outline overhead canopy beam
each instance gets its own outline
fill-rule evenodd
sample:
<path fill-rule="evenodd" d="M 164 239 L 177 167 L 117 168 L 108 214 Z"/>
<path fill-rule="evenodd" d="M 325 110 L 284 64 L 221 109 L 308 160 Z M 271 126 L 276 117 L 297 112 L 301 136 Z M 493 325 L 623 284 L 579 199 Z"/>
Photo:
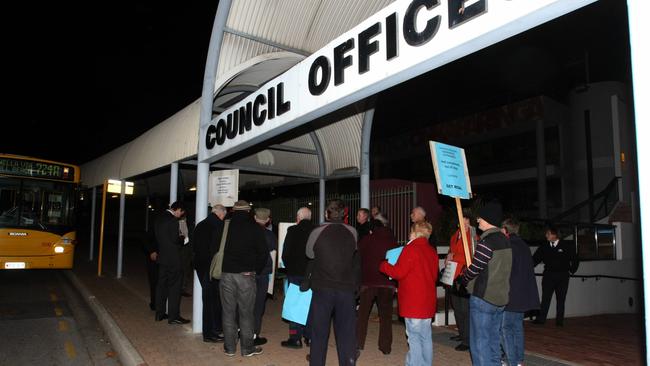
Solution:
<path fill-rule="evenodd" d="M 228 169 L 238 169 L 242 171 L 260 173 L 271 175 L 293 177 L 314 179 L 318 179 L 320 177 L 318 175 L 302 173 L 288 172 L 270 168 L 260 167 L 254 167 L 235 164 L 219 163 L 210 165 L 213 167 Z"/>
<path fill-rule="evenodd" d="M 308 52 L 300 49 L 294 48 L 263 38 L 243 32 L 239 31 L 226 27 L 224 30 L 224 32 L 260 43 L 279 49 L 290 52 L 298 54 L 305 56 L 309 56 L 311 54 Z"/>
<path fill-rule="evenodd" d="M 267 149 L 271 150 L 282 151 L 314 155 L 319 155 L 317 151 L 318 150 L 314 150 L 296 147 L 289 146 L 285 145 L 276 144 L 268 147 Z"/>

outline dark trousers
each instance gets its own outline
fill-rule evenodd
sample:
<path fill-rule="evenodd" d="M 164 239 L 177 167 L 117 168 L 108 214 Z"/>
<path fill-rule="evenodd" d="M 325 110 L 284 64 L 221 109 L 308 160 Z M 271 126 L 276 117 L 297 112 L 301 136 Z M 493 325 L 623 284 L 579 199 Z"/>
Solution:
<path fill-rule="evenodd" d="M 196 271 L 202 287 L 202 300 L 203 304 L 202 317 L 202 327 L 203 337 L 215 338 L 220 333 L 223 331 L 222 322 L 222 309 L 219 288 L 219 280 L 213 279 L 210 278 L 209 270 Z"/>
<path fill-rule="evenodd" d="M 569 274 L 566 272 L 546 272 L 543 274 L 542 285 L 542 298 L 540 314 L 536 320 L 543 323 L 546 319 L 553 293 L 556 295 L 556 324 L 562 325 L 564 320 L 565 301 L 569 283 Z"/>
<path fill-rule="evenodd" d="M 350 291 L 329 289 L 313 289 L 311 307 L 312 315 L 311 324 L 312 336 L 310 350 L 310 366 L 325 366 L 331 322 L 333 317 L 334 323 L 334 329 L 339 366 L 352 366 L 356 364 L 356 304 L 354 292 Z"/>
<path fill-rule="evenodd" d="M 159 267 L 159 275 L 156 293 L 156 314 L 159 316 L 165 314 L 165 306 L 168 301 L 168 315 L 170 320 L 176 319 L 180 316 L 181 282 L 182 270 L 175 266 L 171 266 L 160 264 Z"/>
<path fill-rule="evenodd" d="M 368 325 L 368 318 L 375 298 L 377 302 L 380 325 L 378 344 L 379 349 L 383 352 L 390 352 L 392 343 L 392 315 L 394 288 L 384 287 L 365 287 L 361 289 L 360 298 L 360 304 L 358 312 L 357 327 L 357 344 L 360 349 L 364 348 Z"/>
<path fill-rule="evenodd" d="M 307 321 L 306 325 L 289 321 L 289 340 L 302 340 L 303 336 L 306 339 L 311 339 L 310 322 L 312 312 L 310 307 L 308 315 Z M 287 275 L 287 281 L 294 284 L 298 286 L 302 283 L 304 277 L 300 276 L 295 276 Z"/>
<path fill-rule="evenodd" d="M 146 253 L 146 260 L 147 276 L 149 285 L 150 295 L 150 307 L 153 307 L 155 310 L 156 298 L 156 290 L 158 282 L 158 272 L 159 270 L 157 262 L 151 260 L 150 255 Z"/>
<path fill-rule="evenodd" d="M 254 326 L 254 333 L 259 336 L 261 332 L 262 320 L 265 310 L 269 280 L 269 275 L 256 275 L 256 284 L 257 288 L 256 292 L 254 312 L 254 317 L 255 321 Z"/>
<path fill-rule="evenodd" d="M 224 336 L 225 337 L 224 346 L 225 351 L 231 353 L 235 353 L 237 340 L 237 330 L 239 325 L 240 331 L 241 353 L 243 355 L 248 354 L 254 351 L 254 342 L 253 338 L 254 324 L 254 307 L 256 292 L 256 284 L 255 275 L 246 275 L 238 273 L 229 273 L 223 272 L 219 283 L 222 306 L 222 316 Z"/>
<path fill-rule="evenodd" d="M 191 243 L 184 245 L 181 249 L 182 277 L 182 292 L 189 293 L 193 293 L 193 276 L 194 270 L 192 262 L 193 257 L 193 253 L 192 244 Z"/>
<path fill-rule="evenodd" d="M 458 329 L 462 344 L 468 346 L 469 346 L 469 296 L 461 294 L 456 293 L 452 291 L 451 294 L 451 301 L 454 311 L 454 315 Z"/>

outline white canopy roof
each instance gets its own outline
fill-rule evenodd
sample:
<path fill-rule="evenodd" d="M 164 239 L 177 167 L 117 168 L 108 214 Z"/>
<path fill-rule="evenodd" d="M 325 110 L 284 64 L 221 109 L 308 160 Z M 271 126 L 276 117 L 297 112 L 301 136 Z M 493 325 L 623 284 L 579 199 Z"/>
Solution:
<path fill-rule="evenodd" d="M 217 77 L 214 110 L 218 113 L 286 70 L 302 59 L 389 4 L 392 0 L 347 1 L 343 0 L 285 0 L 279 1 L 233 0 L 231 6 L 221 47 Z M 132 141 L 81 166 L 82 183 L 87 186 L 100 185 L 107 178 L 128 179 L 160 168 L 172 163 L 195 159 L 197 154 L 199 127 L 200 99 L 196 101 Z M 360 145 L 363 111 L 346 113 L 343 117 L 332 116 L 319 122 L 315 135 L 322 148 L 327 177 L 336 176 L 340 173 L 358 176 L 360 164 Z M 313 138 L 308 134 L 300 136 L 287 136 L 285 141 L 273 141 L 277 148 L 258 151 L 250 155 L 229 163 L 240 168 L 251 167 L 251 171 L 284 172 L 318 177 L 319 169 L 317 156 Z M 258 182 L 273 181 L 276 185 L 283 180 L 256 177 L 248 174 L 239 181 L 244 186 L 249 178 Z"/>

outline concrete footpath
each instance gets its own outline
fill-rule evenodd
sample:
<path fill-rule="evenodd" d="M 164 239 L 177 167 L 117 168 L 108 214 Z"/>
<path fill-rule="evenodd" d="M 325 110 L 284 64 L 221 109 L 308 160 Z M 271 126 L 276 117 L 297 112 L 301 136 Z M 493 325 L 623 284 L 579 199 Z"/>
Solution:
<path fill-rule="evenodd" d="M 263 319 L 262 336 L 268 338 L 268 343 L 262 346 L 263 354 L 248 358 L 241 357 L 238 352 L 235 357 L 228 357 L 223 352 L 223 343 L 203 343 L 201 334 L 192 334 L 191 325 L 169 325 L 166 321 L 154 322 L 154 312 L 149 309 L 148 287 L 144 265 L 144 257 L 139 248 L 125 246 L 123 278 L 117 280 L 115 274 L 115 259 L 105 247 L 103 277 L 97 277 L 97 261 L 89 262 L 85 253 L 78 253 L 74 270 L 68 273 L 72 283 L 78 288 L 96 314 L 119 354 L 121 363 L 126 366 L 137 365 L 244 365 L 274 366 L 303 365 L 308 364 L 305 357 L 309 352 L 307 348 L 295 350 L 281 347 L 280 342 L 288 338 L 288 324 L 281 319 L 282 294 L 278 293 L 267 301 L 266 313 Z M 388 355 L 382 354 L 377 347 L 379 322 L 372 319 L 375 314 L 371 314 L 365 348 L 358 361 L 357 365 L 402 365 L 408 348 L 403 323 L 393 321 L 393 339 L 392 352 Z M 458 343 L 448 340 L 453 331 L 444 327 L 433 327 L 434 365 L 471 365 L 469 353 L 453 350 Z M 568 363 L 541 356 L 529 355 L 527 359 L 527 365 L 564 365 Z M 333 331 L 330 336 L 327 365 L 338 365 Z M 181 316 L 192 319 L 192 297 L 182 297 Z"/>

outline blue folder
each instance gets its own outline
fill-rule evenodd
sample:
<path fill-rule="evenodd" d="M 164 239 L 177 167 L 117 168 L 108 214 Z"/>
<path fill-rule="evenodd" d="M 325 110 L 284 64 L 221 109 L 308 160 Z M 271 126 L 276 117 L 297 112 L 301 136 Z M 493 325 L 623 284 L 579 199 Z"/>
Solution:
<path fill-rule="evenodd" d="M 385 257 L 387 260 L 391 265 L 395 265 L 404 247 L 402 246 L 395 248 L 387 251 Z"/>
<path fill-rule="evenodd" d="M 282 318 L 299 324 L 306 325 L 311 301 L 312 295 L 312 291 L 311 289 L 305 292 L 301 292 L 298 286 L 290 282 L 285 292 L 285 296 L 282 313 Z"/>

